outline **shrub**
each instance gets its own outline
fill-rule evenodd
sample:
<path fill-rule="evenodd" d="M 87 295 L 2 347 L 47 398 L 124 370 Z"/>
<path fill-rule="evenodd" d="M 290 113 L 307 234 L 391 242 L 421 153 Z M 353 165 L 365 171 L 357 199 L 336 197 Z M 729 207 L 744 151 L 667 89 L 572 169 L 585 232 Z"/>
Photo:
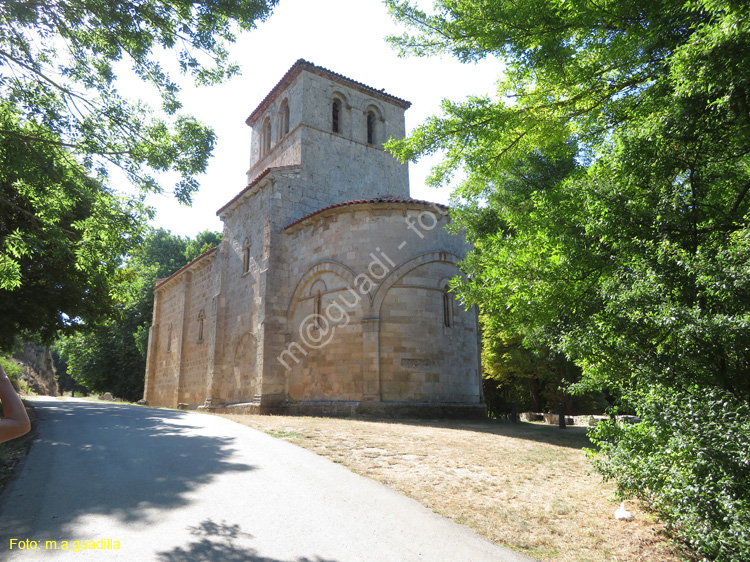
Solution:
<path fill-rule="evenodd" d="M 654 391 L 640 401 L 638 412 L 643 421 L 633 425 L 610 421 L 600 423 L 590 434 L 593 442 L 600 447 L 600 454 L 590 452 L 598 469 L 609 479 L 618 480 L 618 494 L 622 499 L 637 497 L 661 519 L 668 522 L 671 534 L 680 541 L 688 544 L 695 553 L 704 560 L 739 562 L 750 560 L 750 405 L 722 389 L 696 387 Z"/>

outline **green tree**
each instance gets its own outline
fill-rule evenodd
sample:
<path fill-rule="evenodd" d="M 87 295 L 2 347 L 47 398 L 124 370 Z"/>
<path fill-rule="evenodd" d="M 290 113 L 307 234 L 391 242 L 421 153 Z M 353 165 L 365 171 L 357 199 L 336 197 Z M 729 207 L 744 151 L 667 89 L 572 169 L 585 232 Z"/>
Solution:
<path fill-rule="evenodd" d="M 728 1 L 530 2 L 439 0 L 430 15 L 401 0 L 387 0 L 394 15 L 416 31 L 391 40 L 405 52 L 420 54 L 451 53 L 466 62 L 494 56 L 506 63 L 496 99 L 486 97 L 443 103 L 443 115 L 431 118 L 404 141 L 391 143 L 390 149 L 404 160 L 443 150 L 446 157 L 430 177 L 435 184 L 446 183 L 457 169 L 464 167 L 467 177 L 454 192 L 457 201 L 479 202 L 496 213 L 497 230 L 477 233 L 478 248 L 463 263 L 470 281 L 458 285 L 459 294 L 468 302 L 496 312 L 504 328 L 563 354 L 582 369 L 582 378 L 571 390 L 606 388 L 626 408 L 634 408 L 644 422 L 635 425 L 603 424 L 592 434 L 600 449 L 596 464 L 606 476 L 617 480 L 622 496 L 642 498 L 701 558 L 742 561 L 750 556 L 750 355 L 750 69 L 745 61 L 750 48 L 750 5 Z M 522 182 L 530 161 L 574 162 L 550 182 Z M 459 209 L 456 222 L 472 233 L 472 218 Z"/>
<path fill-rule="evenodd" d="M 0 363 L 3 369 L 12 382 L 14 386 L 18 388 L 19 380 L 23 372 L 23 368 L 17 361 L 10 357 L 0 356 Z"/>
<path fill-rule="evenodd" d="M 93 392 L 109 392 L 118 397 L 133 401 L 142 398 L 147 353 L 148 329 L 152 322 L 154 298 L 153 291 L 156 280 L 169 276 L 196 257 L 195 253 L 203 248 L 206 243 L 220 243 L 221 234 L 208 231 L 202 232 L 194 239 L 178 237 L 163 229 L 150 231 L 137 250 L 133 251 L 121 273 L 127 284 L 126 298 L 116 305 L 112 317 L 81 332 L 63 339 L 59 344 L 63 362 L 67 363 L 67 373 L 76 382 Z"/>
<path fill-rule="evenodd" d="M 68 360 L 63 351 L 63 344 L 66 338 L 62 337 L 54 342 L 50 347 L 52 358 L 56 371 L 56 377 L 61 395 L 70 392 L 73 397 L 78 393 L 84 396 L 88 396 L 88 389 L 75 381 L 68 371 Z"/>
<path fill-rule="evenodd" d="M 135 335 L 136 345 L 144 361 L 147 355 L 148 331 L 152 319 L 154 298 L 153 291 L 155 280 L 167 277 L 206 251 L 220 244 L 222 237 L 221 233 L 206 230 L 197 234 L 195 238 L 175 236 L 163 229 L 158 229 L 151 232 L 142 246 L 130 257 L 128 269 L 131 275 L 129 304 L 138 308 L 138 320 Z"/>
<path fill-rule="evenodd" d="M 38 134 L 2 129 L 0 135 L 18 138 L 30 146 L 50 144 L 67 148 L 87 169 L 107 178 L 106 164 L 113 164 L 124 170 L 133 184 L 144 190 L 160 190 L 159 183 L 149 171 L 176 171 L 181 176 L 173 191 L 179 200 L 188 201 L 198 186 L 194 176 L 204 171 L 214 142 L 213 132 L 190 116 L 180 115 L 179 87 L 165 67 L 165 54 L 172 54 L 180 73 L 191 76 L 197 85 L 215 84 L 238 73 L 240 67 L 228 60 L 227 43 L 235 41 L 235 32 L 253 29 L 257 21 L 265 19 L 278 0 L 228 0 L 198 3 L 191 0 L 155 0 L 147 2 L 87 0 L 72 0 L 65 2 L 3 2 L 0 6 L 0 93 L 24 120 L 40 127 Z M 117 75 L 129 71 L 161 95 L 161 116 L 141 101 L 127 101 L 117 91 Z"/>
<path fill-rule="evenodd" d="M 113 301 L 113 285 L 124 253 L 140 238 L 141 228 L 148 214 L 138 200 L 124 201 L 89 177 L 64 149 L 53 144 L 38 144 L 31 148 L 18 136 L 8 135 L 0 145 L 0 317 L 0 348 L 9 350 L 18 335 L 36 333 L 45 341 L 53 339 L 58 331 L 75 327 L 84 322 L 95 322 L 107 313 Z M 0 101 L 0 129 L 29 135 L 42 134 L 34 124 L 23 121 L 10 104 Z"/>
<path fill-rule="evenodd" d="M 507 332 L 500 322 L 496 322 L 493 317 L 481 313 L 480 322 L 482 330 L 482 367 L 484 398 L 490 417 L 508 416 L 514 402 L 518 413 L 526 411 L 557 413 L 559 403 L 564 405 L 566 415 L 599 414 L 604 412 L 608 404 L 608 396 L 600 390 L 571 394 L 566 388 L 580 380 L 580 369 L 561 354 L 543 345 L 529 345 L 522 334 Z"/>
<path fill-rule="evenodd" d="M 157 174 L 172 170 L 179 178 L 171 191 L 182 202 L 188 203 L 198 186 L 196 176 L 204 172 L 214 144 L 214 132 L 181 110 L 179 87 L 168 71 L 167 55 L 174 55 L 174 72 L 189 75 L 197 85 L 215 84 L 239 72 L 237 65 L 229 61 L 226 45 L 235 40 L 235 32 L 252 29 L 256 22 L 266 18 L 278 0 L 227 0 L 199 3 L 186 0 L 123 1 L 73 0 L 65 2 L 0 1 L 0 276 L 0 311 L 4 321 L 0 331 L 0 346 L 8 346 L 15 335 L 38 331 L 47 340 L 59 329 L 97 321 L 112 303 L 122 254 L 139 241 L 139 228 L 147 215 L 137 196 L 121 200 L 108 188 L 111 170 L 119 167 L 139 193 L 164 190 Z M 117 90 L 118 75 L 140 80 L 160 95 L 161 106 L 157 112 L 142 101 L 124 99 Z"/>
<path fill-rule="evenodd" d="M 575 398 L 563 388 L 579 379 L 579 369 L 542 341 L 533 338 L 525 326 L 504 326 L 505 306 L 497 300 L 486 299 L 479 302 L 483 312 L 480 317 L 482 328 L 482 358 L 485 398 L 490 415 L 506 415 L 509 411 L 514 400 L 519 410 L 558 412 L 558 403 L 563 402 L 568 413 L 599 413 L 604 405 L 602 393 L 589 393 Z M 475 250 L 464 265 L 477 278 L 486 278 L 489 274 L 483 267 L 492 263 L 492 255 L 495 250 L 493 242 L 498 236 L 508 239 L 517 233 L 514 227 L 502 214 L 504 191 L 486 192 L 481 202 L 469 201 L 454 205 L 452 212 L 457 231 L 465 231 Z M 501 176 L 505 190 L 513 195 L 516 204 L 527 210 L 532 209 L 534 193 L 551 188 L 577 168 L 571 152 L 563 157 L 555 158 L 535 153 L 509 167 Z"/>
<path fill-rule="evenodd" d="M 194 239 L 187 239 L 184 256 L 188 263 L 207 251 L 219 245 L 222 239 L 222 234 L 220 233 L 206 230 L 197 234 Z"/>

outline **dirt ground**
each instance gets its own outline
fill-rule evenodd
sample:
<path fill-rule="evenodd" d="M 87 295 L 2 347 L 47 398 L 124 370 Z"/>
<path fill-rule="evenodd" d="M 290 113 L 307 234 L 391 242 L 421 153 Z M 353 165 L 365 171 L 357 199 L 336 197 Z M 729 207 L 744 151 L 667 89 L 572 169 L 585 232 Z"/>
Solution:
<path fill-rule="evenodd" d="M 613 514 L 618 505 L 612 501 L 613 485 L 601 482 L 582 449 L 590 446 L 583 427 L 558 428 L 541 424 L 488 421 L 377 421 L 305 417 L 225 415 L 230 419 L 261 430 L 327 457 L 362 475 L 375 479 L 413 498 L 440 514 L 468 526 L 493 541 L 541 560 L 579 562 L 654 561 L 663 562 L 679 560 L 660 533 L 661 527 L 632 502 L 626 506 L 635 516 L 632 521 L 615 521 Z"/>

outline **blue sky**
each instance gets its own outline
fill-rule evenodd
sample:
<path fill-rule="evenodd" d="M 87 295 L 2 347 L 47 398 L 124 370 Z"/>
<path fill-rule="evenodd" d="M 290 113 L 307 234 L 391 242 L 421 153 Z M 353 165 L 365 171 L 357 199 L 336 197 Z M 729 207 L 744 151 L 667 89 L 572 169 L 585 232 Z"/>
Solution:
<path fill-rule="evenodd" d="M 493 95 L 503 66 L 496 59 L 466 65 L 449 58 L 437 59 L 401 58 L 385 41 L 386 36 L 400 32 L 380 0 L 280 0 L 274 14 L 254 31 L 241 35 L 231 49 L 232 57 L 242 67 L 242 75 L 222 85 L 208 88 L 196 88 L 188 84 L 184 86 L 182 97 L 186 111 L 214 128 L 218 140 L 207 173 L 200 178 L 201 188 L 191 208 L 180 205 L 168 194 L 149 197 L 148 202 L 158 210 L 154 225 L 166 228 L 179 235 L 192 236 L 203 230 L 222 230 L 222 225 L 215 212 L 225 203 L 245 187 L 250 151 L 250 131 L 244 120 L 297 59 L 301 58 L 411 102 L 412 106 L 406 113 L 407 132 L 434 114 L 439 113 L 441 99 L 461 100 L 470 95 Z M 449 190 L 438 190 L 424 186 L 424 179 L 437 159 L 433 158 L 409 165 L 412 197 L 444 203 L 448 201 Z M 135 89 L 134 95 L 143 95 Z"/>

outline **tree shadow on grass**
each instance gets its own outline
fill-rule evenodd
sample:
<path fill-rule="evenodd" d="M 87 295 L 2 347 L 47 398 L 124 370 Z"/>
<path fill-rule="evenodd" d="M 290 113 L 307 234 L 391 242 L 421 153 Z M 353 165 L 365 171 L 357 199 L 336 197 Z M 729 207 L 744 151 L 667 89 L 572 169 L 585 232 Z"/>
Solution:
<path fill-rule="evenodd" d="M 184 547 L 177 547 L 168 551 L 158 553 L 158 561 L 163 562 L 213 562 L 217 561 L 228 562 L 287 562 L 260 555 L 257 550 L 243 543 L 254 537 L 250 534 L 242 531 L 238 524 L 230 525 L 225 522 L 217 523 L 210 519 L 203 521 L 194 527 L 189 527 L 190 534 L 197 538 Z M 293 562 L 337 562 L 330 559 L 301 557 Z"/>
<path fill-rule="evenodd" d="M 563 447 L 576 449 L 589 448 L 595 448 L 587 436 L 589 428 L 582 426 L 568 426 L 562 429 L 557 426 L 542 423 L 524 422 L 512 423 L 506 420 L 465 420 L 443 419 L 432 420 L 426 419 L 396 419 L 368 418 L 362 417 L 362 421 L 430 427 L 460 431 L 467 431 L 493 434 L 510 438 L 521 439 Z"/>

